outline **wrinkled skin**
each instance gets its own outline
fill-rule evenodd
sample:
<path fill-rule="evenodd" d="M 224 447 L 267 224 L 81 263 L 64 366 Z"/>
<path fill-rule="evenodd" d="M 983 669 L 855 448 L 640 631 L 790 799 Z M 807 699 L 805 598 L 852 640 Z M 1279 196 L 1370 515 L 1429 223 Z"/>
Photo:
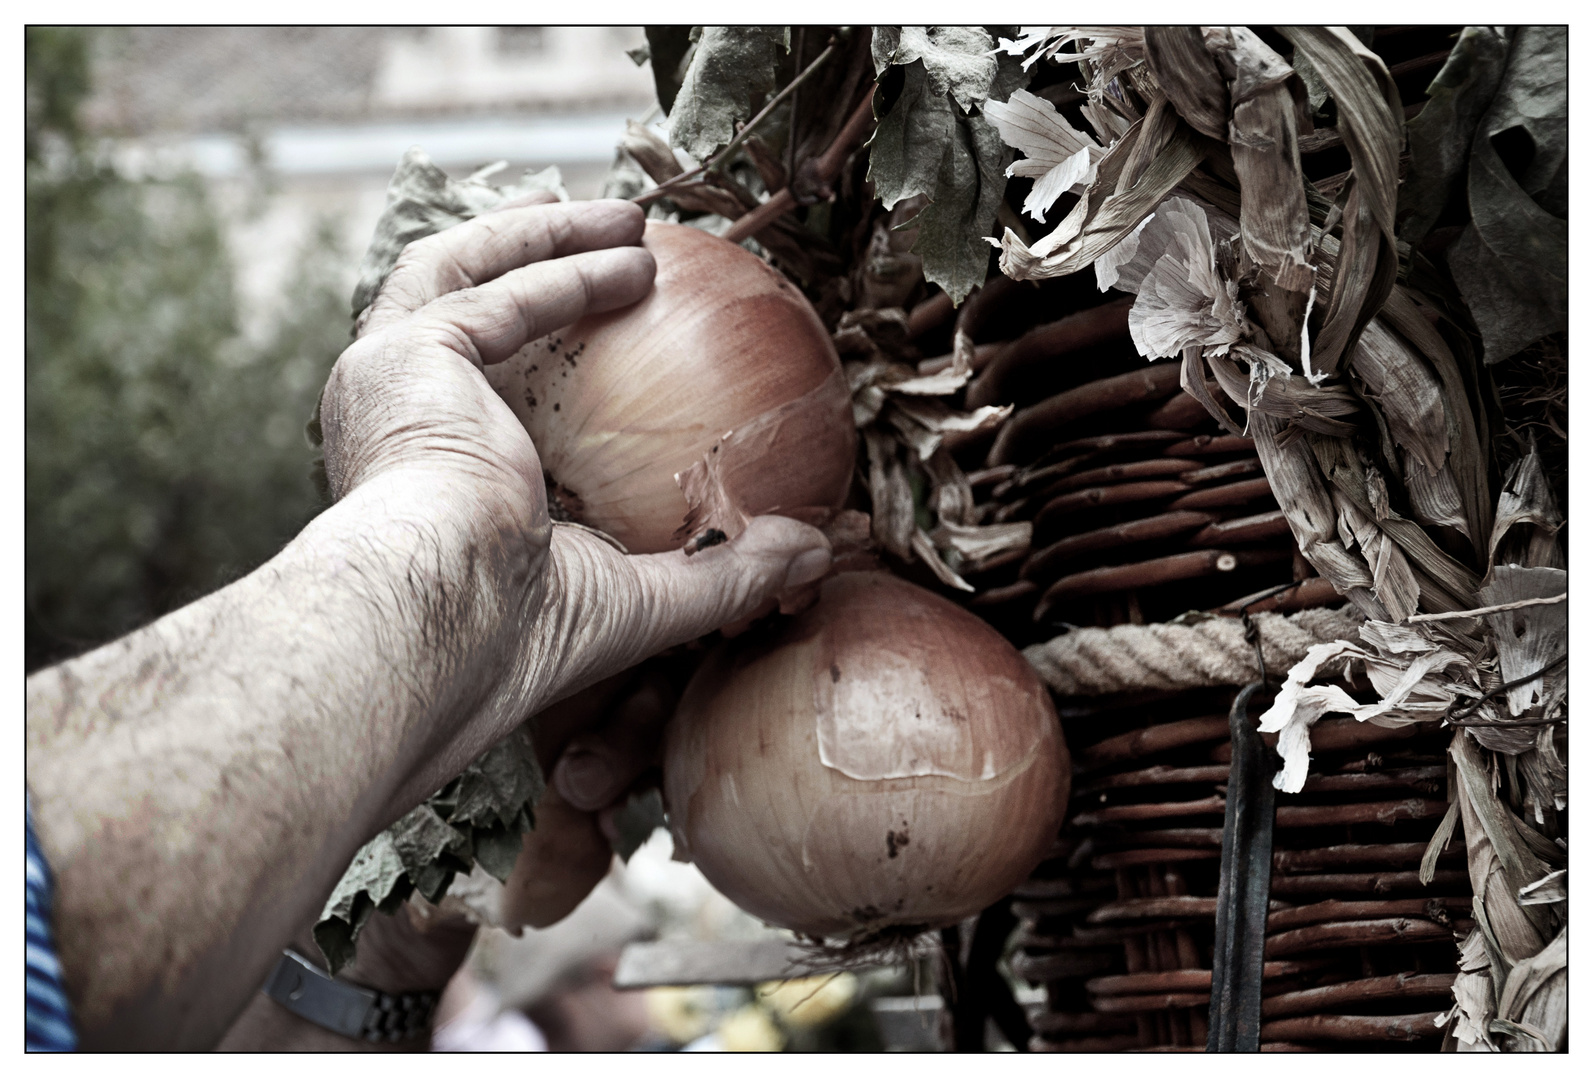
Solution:
<path fill-rule="evenodd" d="M 737 540 L 694 555 L 623 556 L 587 532 L 550 525 L 535 446 L 480 373 L 531 339 L 589 312 L 625 307 L 647 292 L 653 272 L 637 207 L 612 201 L 509 207 L 411 245 L 335 369 L 321 400 L 327 469 L 337 501 L 261 569 L 125 638 L 27 680 L 27 784 L 39 836 L 56 878 L 53 921 L 67 988 L 84 1048 L 210 1048 L 250 1001 L 284 945 L 309 926 L 355 850 L 529 716 L 662 650 L 749 614 L 772 595 L 825 573 L 830 549 L 818 531 L 783 518 L 757 518 Z M 552 781 L 566 801 L 590 814 L 624 794 L 627 751 L 607 749 L 600 727 L 570 732 L 570 746 L 608 757 L 609 769 L 556 765 Z M 395 931 L 391 947 L 400 955 L 417 943 Z"/>

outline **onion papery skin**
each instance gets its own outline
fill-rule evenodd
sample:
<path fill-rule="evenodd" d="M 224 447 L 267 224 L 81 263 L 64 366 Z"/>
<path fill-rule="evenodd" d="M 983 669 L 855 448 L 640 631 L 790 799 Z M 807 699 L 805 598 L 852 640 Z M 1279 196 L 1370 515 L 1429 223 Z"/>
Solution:
<path fill-rule="evenodd" d="M 771 634 L 733 638 L 711 653 L 688 687 L 665 735 L 664 792 L 675 844 L 726 897 L 762 920 L 817 938 L 863 941 L 890 928 L 937 928 L 978 913 L 1020 883 L 1054 844 L 1071 786 L 1069 758 L 1050 696 L 1019 652 L 985 622 L 937 595 L 884 573 L 842 574 L 824 583 L 818 603 Z"/>
<path fill-rule="evenodd" d="M 594 316 L 532 342 L 508 361 L 486 369 L 487 378 L 530 433 L 564 515 L 610 534 L 635 554 L 677 549 L 690 537 L 679 535 L 690 509 L 675 476 L 703 463 L 724 437 L 786 405 L 787 414 L 770 437 L 740 448 L 742 477 L 734 500 L 746 515 L 838 506 L 844 501 L 854 468 L 856 438 L 838 357 L 828 332 L 804 296 L 782 274 L 745 249 L 692 227 L 653 222 L 647 225 L 642 245 L 656 257 L 657 273 L 652 290 L 633 307 Z M 778 445 L 778 432 L 801 428 L 806 454 Z M 708 520 L 734 536 L 741 522 L 724 525 Z"/>

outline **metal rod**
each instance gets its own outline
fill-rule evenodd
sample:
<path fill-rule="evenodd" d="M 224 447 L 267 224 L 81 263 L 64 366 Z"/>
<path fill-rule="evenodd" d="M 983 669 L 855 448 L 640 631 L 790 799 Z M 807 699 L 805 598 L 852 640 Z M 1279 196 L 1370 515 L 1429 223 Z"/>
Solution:
<path fill-rule="evenodd" d="M 1240 690 L 1229 717 L 1233 750 L 1225 814 L 1213 954 L 1213 978 L 1207 1052 L 1258 1052 L 1260 1047 L 1262 983 L 1267 910 L 1272 874 L 1272 832 L 1276 796 L 1270 780 L 1277 767 L 1277 755 L 1263 744 L 1249 716 L 1249 703 L 1266 685 L 1257 681 Z"/>

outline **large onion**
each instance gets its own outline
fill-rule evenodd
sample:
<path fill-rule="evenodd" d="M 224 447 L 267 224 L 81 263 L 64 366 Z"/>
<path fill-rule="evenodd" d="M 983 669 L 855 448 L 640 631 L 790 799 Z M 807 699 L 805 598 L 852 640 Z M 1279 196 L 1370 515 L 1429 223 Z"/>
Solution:
<path fill-rule="evenodd" d="M 819 602 L 769 639 L 750 634 L 728 642 L 707 659 L 689 686 L 665 736 L 665 796 L 675 843 L 728 898 L 765 921 L 817 937 L 866 941 L 893 927 L 911 930 L 944 926 L 976 913 L 1010 891 L 1042 858 L 1060 826 L 1070 789 L 1069 759 L 1050 697 L 1022 656 L 988 624 L 935 594 L 885 574 L 843 574 L 824 583 Z"/>
<path fill-rule="evenodd" d="M 736 535 L 747 517 L 765 512 L 812 519 L 842 503 L 854 468 L 855 440 L 848 393 L 835 350 L 812 306 L 785 277 L 745 249 L 691 227 L 649 223 L 643 243 L 658 262 L 654 289 L 633 308 L 591 317 L 530 344 L 509 361 L 487 369 L 488 378 L 531 434 L 550 482 L 555 512 L 607 532 L 635 553 L 670 550 L 708 526 Z"/>

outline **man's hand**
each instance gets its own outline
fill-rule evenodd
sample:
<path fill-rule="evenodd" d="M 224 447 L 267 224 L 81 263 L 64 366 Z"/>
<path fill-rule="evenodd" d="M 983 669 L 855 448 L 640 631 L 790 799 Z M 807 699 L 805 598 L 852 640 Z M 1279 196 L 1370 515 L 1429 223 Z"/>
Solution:
<path fill-rule="evenodd" d="M 480 675 L 500 704 L 481 713 L 475 729 L 447 733 L 429 767 L 401 795 L 412 806 L 505 733 L 509 722 L 666 648 L 747 616 L 776 592 L 820 577 L 830 566 L 829 544 L 817 530 L 782 517 L 757 518 L 736 541 L 693 555 L 623 556 L 584 530 L 557 528 L 549 521 L 541 463 L 526 431 L 481 375 L 481 367 L 508 359 L 529 342 L 581 316 L 634 303 L 652 286 L 653 257 L 638 245 L 646 222 L 640 208 L 626 201 L 592 203 L 541 203 L 504 208 L 408 246 L 361 323 L 359 340 L 341 357 L 323 396 L 322 417 L 329 481 L 337 498 L 357 489 L 399 490 L 433 508 L 437 519 L 461 531 L 465 547 L 489 576 L 491 594 L 504 609 L 494 625 L 499 635 L 479 655 L 491 668 Z"/>
<path fill-rule="evenodd" d="M 586 532 L 549 525 L 536 449 L 480 373 L 539 335 L 588 312 L 630 304 L 650 287 L 652 260 L 638 247 L 643 216 L 630 204 L 606 202 L 511 207 L 410 246 L 322 396 L 328 470 L 338 500 L 269 563 L 241 580 L 119 641 L 28 679 L 27 780 L 38 834 L 57 880 L 53 918 L 68 991 L 85 1048 L 209 1048 L 261 983 L 285 942 L 312 920 L 357 847 L 434 791 L 529 715 L 650 655 L 748 614 L 773 593 L 822 575 L 830 552 L 818 531 L 782 518 L 756 518 L 739 539 L 694 555 L 622 556 Z"/>

